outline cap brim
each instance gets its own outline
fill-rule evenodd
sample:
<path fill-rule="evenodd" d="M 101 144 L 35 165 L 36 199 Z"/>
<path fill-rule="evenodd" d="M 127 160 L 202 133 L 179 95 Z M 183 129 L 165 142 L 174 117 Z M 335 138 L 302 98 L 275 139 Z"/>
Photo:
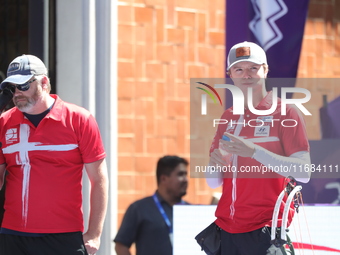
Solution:
<path fill-rule="evenodd" d="M 5 85 L 8 83 L 21 84 L 23 84 L 29 81 L 34 75 L 35 74 L 31 74 L 29 75 L 13 75 L 6 78 L 0 85 L 0 89 L 4 89 Z"/>
<path fill-rule="evenodd" d="M 234 65 L 240 62 L 251 62 L 255 64 L 257 64 L 261 65 L 266 63 L 262 63 L 262 62 L 249 59 L 242 59 L 238 60 L 232 63 L 227 69 L 228 72 L 230 68 Z"/>

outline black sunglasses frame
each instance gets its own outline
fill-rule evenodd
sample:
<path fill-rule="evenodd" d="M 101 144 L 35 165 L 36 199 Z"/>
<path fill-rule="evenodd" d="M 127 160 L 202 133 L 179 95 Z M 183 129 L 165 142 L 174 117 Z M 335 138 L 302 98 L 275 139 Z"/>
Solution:
<path fill-rule="evenodd" d="M 25 91 L 29 90 L 30 86 L 30 84 L 37 80 L 38 79 L 34 79 L 32 80 L 27 82 L 23 84 L 11 84 L 13 88 L 14 87 L 16 88 L 20 91 Z"/>

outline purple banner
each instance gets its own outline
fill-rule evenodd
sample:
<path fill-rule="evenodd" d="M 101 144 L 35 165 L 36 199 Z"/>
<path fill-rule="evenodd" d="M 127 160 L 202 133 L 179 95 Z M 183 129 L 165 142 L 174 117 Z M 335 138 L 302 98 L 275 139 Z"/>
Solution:
<path fill-rule="evenodd" d="M 268 61 L 269 69 L 268 77 L 275 78 L 292 78 L 296 77 L 301 47 L 308 7 L 309 0 L 227 0 L 226 9 L 227 9 L 226 22 L 226 43 L 227 53 L 234 44 L 245 41 L 250 41 L 259 44 L 266 52 Z"/>
<path fill-rule="evenodd" d="M 329 103 L 325 102 L 323 107 L 321 108 L 320 109 L 320 119 L 322 134 L 322 138 L 325 139 L 333 139 L 335 138 L 340 139 L 340 120 L 339 116 L 340 102 L 340 96 L 335 99 Z"/>

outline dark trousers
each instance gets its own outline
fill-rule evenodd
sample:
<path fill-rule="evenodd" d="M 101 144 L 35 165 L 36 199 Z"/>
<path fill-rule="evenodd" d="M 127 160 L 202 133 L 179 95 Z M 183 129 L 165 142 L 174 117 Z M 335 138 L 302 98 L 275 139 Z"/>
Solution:
<path fill-rule="evenodd" d="M 21 236 L 6 234 L 0 234 L 0 254 L 13 255 L 86 255 L 88 254 L 86 250 L 81 232 L 73 232 L 71 233 L 49 234 L 41 237 L 37 237 Z"/>
<path fill-rule="evenodd" d="M 245 233 L 233 234 L 227 232 L 221 229 L 221 255 L 282 255 L 286 254 L 281 248 L 277 248 L 271 245 L 270 240 L 270 228 L 266 227 Z"/>

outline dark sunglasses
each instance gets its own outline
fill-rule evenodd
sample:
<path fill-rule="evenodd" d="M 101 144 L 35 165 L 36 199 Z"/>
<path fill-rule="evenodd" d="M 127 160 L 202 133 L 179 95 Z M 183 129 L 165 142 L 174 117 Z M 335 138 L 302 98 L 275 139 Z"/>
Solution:
<path fill-rule="evenodd" d="M 25 91 L 29 90 L 30 86 L 30 84 L 37 80 L 38 79 L 34 79 L 32 80 L 27 82 L 23 84 L 12 84 L 12 86 L 14 89 L 14 91 L 16 87 L 19 91 Z"/>

